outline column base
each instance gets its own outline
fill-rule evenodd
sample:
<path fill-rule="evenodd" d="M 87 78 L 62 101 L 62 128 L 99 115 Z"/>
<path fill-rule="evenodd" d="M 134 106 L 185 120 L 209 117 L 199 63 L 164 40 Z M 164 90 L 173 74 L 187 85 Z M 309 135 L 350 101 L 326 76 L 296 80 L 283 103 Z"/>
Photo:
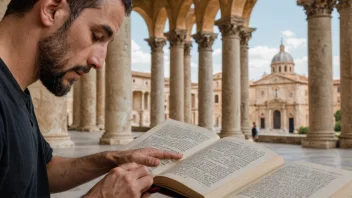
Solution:
<path fill-rule="evenodd" d="M 228 137 L 235 137 L 245 139 L 245 135 L 241 132 L 243 131 L 222 131 L 220 132 L 220 136 L 221 138 Z"/>
<path fill-rule="evenodd" d="M 86 127 L 81 127 L 80 129 L 81 131 L 90 132 L 99 132 L 99 128 L 96 126 L 84 126 Z"/>
<path fill-rule="evenodd" d="M 240 129 L 242 130 L 244 135 L 245 135 L 245 139 L 249 140 L 253 140 L 251 132 L 251 128 L 247 127 L 244 127 Z"/>
<path fill-rule="evenodd" d="M 319 140 L 306 138 L 304 139 L 303 139 L 301 143 L 304 149 L 305 148 L 312 148 L 323 149 L 327 149 L 336 148 L 337 146 L 337 139 L 333 138 L 334 139 L 317 139 Z"/>
<path fill-rule="evenodd" d="M 339 142 L 339 147 L 342 148 L 346 148 L 344 149 L 351 148 L 352 148 L 352 139 L 345 139 L 340 137 Z"/>
<path fill-rule="evenodd" d="M 70 148 L 74 147 L 74 143 L 70 138 L 69 136 L 62 136 L 54 137 L 56 136 L 51 136 L 49 137 L 45 137 L 45 138 L 52 148 Z"/>
<path fill-rule="evenodd" d="M 127 144 L 132 141 L 133 141 L 133 137 L 131 136 L 120 136 L 118 137 L 102 137 L 100 140 L 99 144 L 102 145 L 122 145 Z"/>
<path fill-rule="evenodd" d="M 70 131 L 71 130 L 79 130 L 79 125 L 75 124 L 72 124 L 72 125 L 68 127 Z"/>
<path fill-rule="evenodd" d="M 96 127 L 100 130 L 104 130 L 105 129 L 105 125 L 104 124 L 100 124 Z"/>

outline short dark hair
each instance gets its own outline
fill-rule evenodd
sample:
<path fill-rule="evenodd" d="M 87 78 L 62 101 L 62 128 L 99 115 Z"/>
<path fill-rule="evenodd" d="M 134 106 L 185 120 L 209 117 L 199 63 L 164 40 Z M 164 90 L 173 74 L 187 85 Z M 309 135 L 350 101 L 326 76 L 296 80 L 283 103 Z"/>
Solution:
<path fill-rule="evenodd" d="M 19 16 L 23 16 L 25 13 L 30 11 L 38 1 L 39 0 L 11 0 L 9 4 L 5 13 L 5 16 L 12 14 L 15 14 Z M 71 16 L 69 20 L 75 20 L 81 13 L 84 9 L 89 8 L 93 8 L 98 6 L 101 4 L 102 0 L 67 0 L 71 10 Z M 132 0 L 121 0 L 125 8 L 126 16 L 129 16 L 132 10 Z"/>

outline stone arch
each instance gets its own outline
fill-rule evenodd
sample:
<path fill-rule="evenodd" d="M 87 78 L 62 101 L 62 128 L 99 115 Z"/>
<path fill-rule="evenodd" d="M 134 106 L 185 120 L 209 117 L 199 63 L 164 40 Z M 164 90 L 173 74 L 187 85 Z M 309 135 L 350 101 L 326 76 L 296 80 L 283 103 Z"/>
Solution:
<path fill-rule="evenodd" d="M 232 0 L 231 5 L 231 9 L 230 14 L 231 12 L 231 16 L 235 15 L 237 16 L 241 16 L 242 18 L 244 8 L 247 0 Z"/>
<path fill-rule="evenodd" d="M 255 5 L 257 1 L 258 0 L 247 0 L 244 6 L 243 12 L 242 15 L 245 20 L 244 26 L 247 27 L 249 26 L 250 18 L 252 12 Z"/>
<path fill-rule="evenodd" d="M 203 8 L 203 6 L 205 6 L 204 8 L 204 12 L 202 12 L 202 11 L 197 14 L 197 20 L 198 18 L 197 25 L 197 31 L 199 32 L 203 31 L 208 32 L 213 32 L 216 16 L 220 8 L 219 0 L 208 0 L 208 2 L 203 2 L 198 6 Z M 202 3 L 206 3 L 204 5 Z"/>
<path fill-rule="evenodd" d="M 186 18 L 188 13 L 190 9 L 192 4 L 193 4 L 193 0 L 184 0 L 180 6 L 177 14 L 176 23 L 176 29 L 182 29 L 182 30 L 186 29 Z M 171 23 L 170 24 L 171 26 Z"/>
<path fill-rule="evenodd" d="M 154 36 L 159 38 L 164 37 L 164 31 L 166 22 L 168 18 L 168 13 L 165 7 L 162 7 L 157 11 L 155 16 L 154 31 Z"/>
<path fill-rule="evenodd" d="M 196 21 L 196 16 L 194 12 L 194 9 L 191 9 L 187 15 L 186 20 L 186 25 L 187 35 L 186 40 L 189 41 L 191 40 L 191 36 L 193 27 L 195 25 Z"/>
<path fill-rule="evenodd" d="M 152 21 L 150 17 L 145 10 L 139 7 L 133 7 L 133 11 L 137 12 L 144 20 L 147 26 L 149 34 L 149 36 L 152 36 L 153 34 L 153 25 Z"/>

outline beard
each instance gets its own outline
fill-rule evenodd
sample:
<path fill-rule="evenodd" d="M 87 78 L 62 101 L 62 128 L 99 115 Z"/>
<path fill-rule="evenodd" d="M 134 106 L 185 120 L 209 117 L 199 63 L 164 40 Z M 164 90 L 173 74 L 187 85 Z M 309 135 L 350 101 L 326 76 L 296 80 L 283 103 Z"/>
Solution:
<path fill-rule="evenodd" d="M 64 28 L 60 28 L 57 32 L 50 36 L 39 41 L 38 46 L 38 53 L 37 62 L 38 74 L 39 78 L 43 84 L 50 92 L 59 97 L 64 96 L 69 92 L 76 79 L 70 79 L 68 83 L 65 84 L 64 77 L 67 73 L 72 71 L 78 73 L 80 72 L 87 73 L 91 70 L 89 66 L 75 66 L 70 69 L 64 70 L 64 68 L 67 68 L 68 60 L 67 55 L 70 49 L 67 40 L 67 32 Z"/>

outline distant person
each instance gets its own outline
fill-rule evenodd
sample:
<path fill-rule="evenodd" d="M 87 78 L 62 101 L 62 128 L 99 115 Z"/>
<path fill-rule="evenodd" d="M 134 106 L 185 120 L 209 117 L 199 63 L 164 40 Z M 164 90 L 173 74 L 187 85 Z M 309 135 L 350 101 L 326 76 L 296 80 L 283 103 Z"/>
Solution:
<path fill-rule="evenodd" d="M 255 121 L 254 123 L 253 121 L 252 135 L 253 140 L 256 141 L 258 138 L 258 131 L 256 125 Z"/>

